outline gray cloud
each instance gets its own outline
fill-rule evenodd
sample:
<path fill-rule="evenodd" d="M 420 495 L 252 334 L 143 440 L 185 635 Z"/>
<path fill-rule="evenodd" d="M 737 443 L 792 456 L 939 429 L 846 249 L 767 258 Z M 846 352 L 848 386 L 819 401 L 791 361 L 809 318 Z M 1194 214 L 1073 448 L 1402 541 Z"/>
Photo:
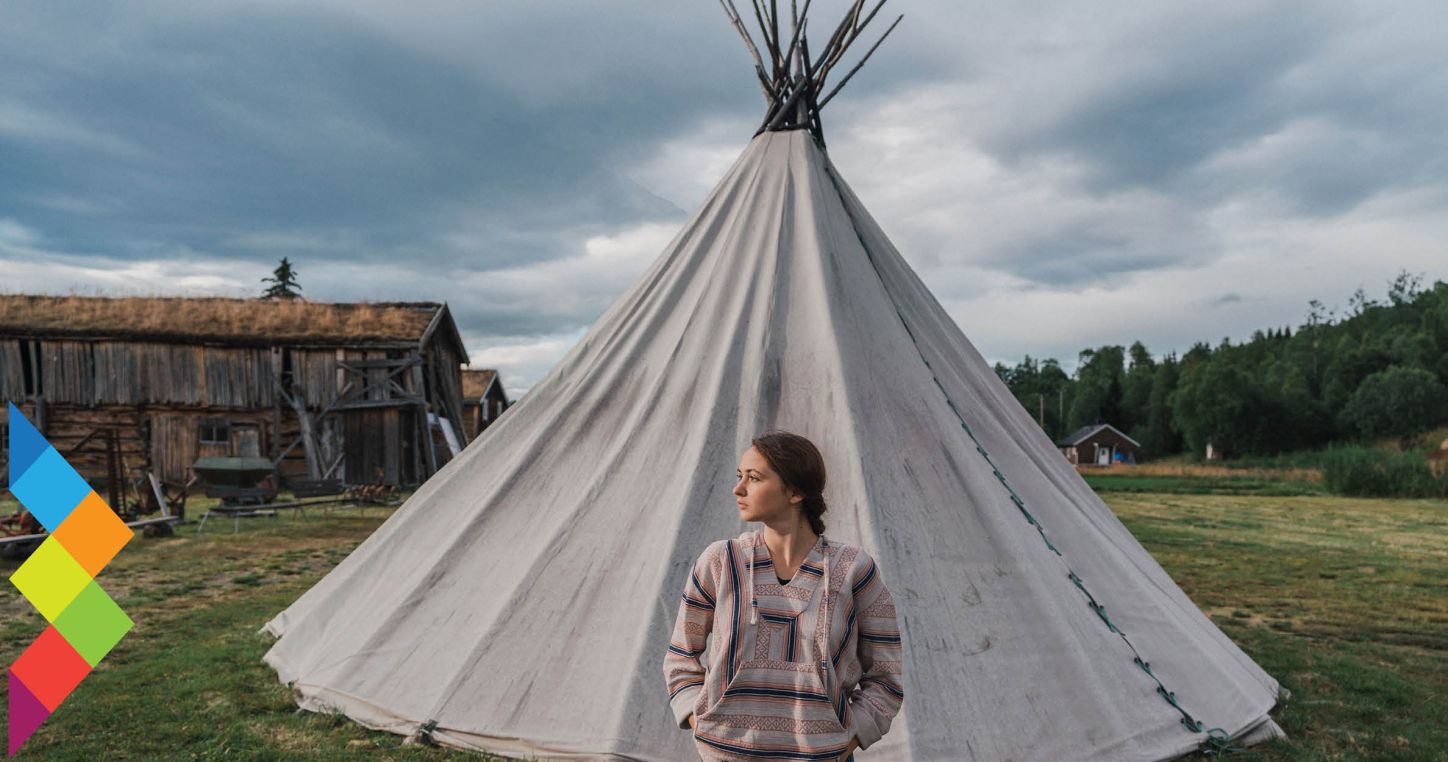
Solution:
<path fill-rule="evenodd" d="M 438 1 L 419 6 L 376 0 L 188 3 L 158 0 L 128 4 L 5 4 L 0 18 L 0 260 L 10 288 L 183 289 L 248 294 L 279 256 L 291 256 L 315 299 L 447 299 L 479 357 L 497 358 L 512 389 L 534 381 L 647 264 L 744 143 L 761 113 L 747 58 L 714 4 L 569 1 L 543 3 Z M 906 256 L 987 353 L 1072 356 L 1082 346 L 1143 336 L 1165 349 L 1206 337 L 1191 305 L 1213 308 L 1212 335 L 1299 318 L 1307 298 L 1341 299 L 1374 268 L 1429 270 L 1448 202 L 1448 56 L 1434 34 L 1448 19 L 1441 3 L 1292 6 L 1264 2 L 1148 7 L 1122 2 L 974 6 L 919 0 L 900 6 L 908 19 L 825 115 L 832 156 Z M 1036 317 L 1105 302 L 1125 320 L 1066 328 Z M 844 4 L 819 1 L 816 18 L 826 20 Z"/>
<path fill-rule="evenodd" d="M 594 229 L 678 211 L 609 170 L 614 156 L 639 155 L 693 112 L 680 85 L 658 94 L 676 107 L 642 111 L 625 101 L 610 108 L 566 100 L 541 111 L 512 88 L 493 84 L 339 15 L 238 12 L 221 16 L 158 24 L 129 34 L 134 51 L 105 66 L 40 79 L 56 110 L 0 108 L 0 159 L 21 182 L 7 184 L 0 199 L 6 212 L 79 248 L 100 248 L 126 257 L 126 245 L 162 237 L 222 255 L 269 258 L 299 242 L 308 254 L 362 260 L 413 256 L 438 257 L 437 265 L 514 263 L 560 256 L 558 236 L 539 236 L 536 230 Z M 58 195 L 109 198 L 106 210 L 87 215 L 86 226 L 72 225 L 73 212 L 44 202 Z M 10 54 L 6 69 L 26 67 L 22 52 Z M 15 37 L 26 31 L 7 25 Z"/>

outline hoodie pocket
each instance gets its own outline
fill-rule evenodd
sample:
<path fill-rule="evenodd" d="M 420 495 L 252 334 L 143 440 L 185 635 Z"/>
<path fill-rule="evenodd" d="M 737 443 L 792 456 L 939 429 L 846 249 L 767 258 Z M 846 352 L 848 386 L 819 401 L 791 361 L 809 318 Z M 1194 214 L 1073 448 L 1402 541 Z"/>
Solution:
<path fill-rule="evenodd" d="M 849 735 L 842 724 L 815 663 L 766 660 L 743 661 L 720 699 L 696 718 L 695 739 L 725 758 L 834 759 L 848 747 Z"/>

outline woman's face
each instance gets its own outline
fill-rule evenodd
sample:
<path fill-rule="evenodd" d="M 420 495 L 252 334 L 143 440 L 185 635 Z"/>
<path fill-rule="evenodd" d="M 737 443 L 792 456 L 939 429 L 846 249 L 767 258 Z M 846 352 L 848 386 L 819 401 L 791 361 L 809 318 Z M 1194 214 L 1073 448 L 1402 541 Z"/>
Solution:
<path fill-rule="evenodd" d="M 741 520 L 768 523 L 787 520 L 798 510 L 795 506 L 803 500 L 802 496 L 793 494 L 785 486 L 782 480 L 770 467 L 768 461 L 752 446 L 742 455 L 738 470 L 738 480 L 732 494 L 736 496 Z"/>

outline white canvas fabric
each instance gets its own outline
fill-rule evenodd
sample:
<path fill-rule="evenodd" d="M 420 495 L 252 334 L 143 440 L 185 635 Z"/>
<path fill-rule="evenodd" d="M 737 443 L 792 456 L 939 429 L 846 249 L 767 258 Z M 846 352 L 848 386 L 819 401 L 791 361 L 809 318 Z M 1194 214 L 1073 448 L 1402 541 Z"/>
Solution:
<path fill-rule="evenodd" d="M 1158 680 L 1190 716 L 1249 743 L 1282 734 L 1268 715 L 1279 685 L 1206 618 L 1075 472 L 907 265 L 806 132 L 761 133 L 653 265 L 596 323 L 549 375 L 427 483 L 332 572 L 266 626 L 279 640 L 265 657 L 306 709 L 340 711 L 368 726 L 410 735 L 426 722 L 437 742 L 514 756 L 679 761 L 695 755 L 692 740 L 674 724 L 659 668 L 690 564 L 709 543 L 743 531 L 732 494 L 735 467 L 752 436 L 774 427 L 799 432 L 819 444 L 828 465 L 828 534 L 866 547 L 876 558 L 895 596 L 904 644 L 906 702 L 890 731 L 861 760 L 1156 760 L 1188 753 L 1205 740 L 1158 691 Z"/>

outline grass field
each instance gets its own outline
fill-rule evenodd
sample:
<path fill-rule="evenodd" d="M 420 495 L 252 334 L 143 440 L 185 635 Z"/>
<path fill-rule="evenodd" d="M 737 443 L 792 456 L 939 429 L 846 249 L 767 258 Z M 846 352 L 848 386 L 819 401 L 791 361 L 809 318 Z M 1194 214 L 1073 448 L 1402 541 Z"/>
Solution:
<path fill-rule="evenodd" d="M 1109 504 L 1194 600 L 1259 663 L 1292 691 L 1292 698 L 1273 715 L 1292 738 L 1237 756 L 1242 760 L 1448 759 L 1444 696 L 1448 675 L 1448 503 L 1425 501 L 1355 500 L 1320 496 L 1202 495 L 1117 492 L 1105 495 Z M 198 538 L 190 526 L 174 539 L 135 538 L 99 578 L 137 625 L 32 738 L 16 759 L 351 759 L 362 753 L 381 759 L 484 758 L 401 744 L 398 736 L 369 732 L 342 718 L 298 713 L 272 671 L 259 660 L 271 641 L 256 630 L 322 576 L 384 519 L 385 511 L 373 507 L 364 518 L 351 508 L 323 517 L 248 520 L 237 535 L 225 521 Z M 0 585 L 0 662 L 11 663 L 45 625 L 10 585 Z M 0 561 L 0 576 L 8 577 L 18 564 Z"/>
<path fill-rule="evenodd" d="M 1280 497 L 1289 496 L 1327 495 L 1320 471 L 1308 468 L 1248 468 L 1206 464 L 1170 463 L 1117 464 L 1107 468 L 1079 467 L 1078 471 L 1096 492 L 1146 492 L 1150 493 L 1252 495 Z"/>

